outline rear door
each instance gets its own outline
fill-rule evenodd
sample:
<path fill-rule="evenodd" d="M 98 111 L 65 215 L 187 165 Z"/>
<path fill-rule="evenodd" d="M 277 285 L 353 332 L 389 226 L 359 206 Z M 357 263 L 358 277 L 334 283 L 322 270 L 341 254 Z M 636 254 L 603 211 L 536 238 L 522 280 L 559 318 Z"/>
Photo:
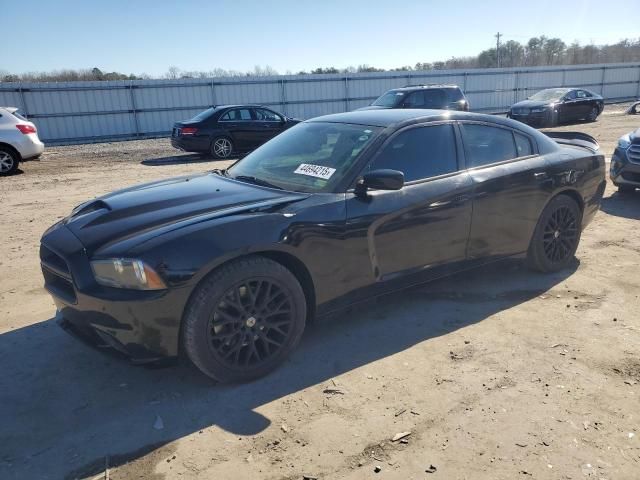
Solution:
<path fill-rule="evenodd" d="M 218 122 L 221 127 L 228 131 L 231 136 L 234 143 L 234 149 L 238 151 L 244 151 L 251 150 L 260 144 L 260 131 L 256 121 L 252 115 L 251 108 L 245 108 L 241 107 L 231 109 L 220 117 Z"/>
<path fill-rule="evenodd" d="M 361 272 L 370 271 L 378 281 L 456 261 L 464 260 L 471 218 L 471 191 L 473 183 L 468 173 L 460 170 L 457 158 L 460 148 L 453 123 L 443 123 L 410 127 L 397 133 L 387 141 L 365 171 L 380 169 L 392 169 L 402 171 L 405 176 L 405 185 L 400 191 L 369 191 L 366 198 L 347 192 L 347 231 L 358 232 L 362 248 L 367 250 L 367 255 L 354 255 L 354 258 L 369 258 L 369 265 L 355 266 Z"/>
<path fill-rule="evenodd" d="M 258 129 L 259 143 L 262 144 L 269 140 L 281 132 L 284 124 L 284 118 L 278 114 L 268 109 L 262 108 L 253 108 L 256 120 L 256 124 L 259 128 Z"/>
<path fill-rule="evenodd" d="M 526 251 L 539 216 L 549 196 L 551 183 L 547 170 L 547 163 L 544 157 L 537 155 L 537 146 L 532 138 L 518 131 L 505 127 L 479 122 L 460 122 L 465 154 L 465 161 L 469 174 L 473 181 L 473 215 L 467 253 L 470 259 L 509 255 Z"/>

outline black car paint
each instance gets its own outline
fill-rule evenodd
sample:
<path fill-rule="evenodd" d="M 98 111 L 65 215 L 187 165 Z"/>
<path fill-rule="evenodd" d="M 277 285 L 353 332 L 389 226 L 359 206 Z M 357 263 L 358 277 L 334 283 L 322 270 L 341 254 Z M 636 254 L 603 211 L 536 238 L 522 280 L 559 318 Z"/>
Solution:
<path fill-rule="evenodd" d="M 611 158 L 610 173 L 609 171 L 610 178 L 616 186 L 626 185 L 640 188 L 640 128 L 629 133 L 629 137 L 630 143 L 628 147 L 624 148 L 618 144 Z"/>
<path fill-rule="evenodd" d="M 234 153 L 246 153 L 258 147 L 283 131 L 300 122 L 300 120 L 288 117 L 269 108 L 259 105 L 227 105 L 214 107 L 211 115 L 202 120 L 188 120 L 175 123 L 172 130 L 171 141 L 172 146 L 184 151 L 206 153 L 211 151 L 212 140 L 219 137 L 226 137 L 232 140 L 234 148 Z M 247 109 L 251 111 L 251 120 L 225 121 L 219 121 L 227 112 L 237 109 Z M 279 122 L 257 120 L 255 109 L 267 110 L 279 116 L 283 120 Z M 193 127 L 198 129 L 195 134 L 184 135 L 181 130 L 185 127 Z"/>
<path fill-rule="evenodd" d="M 516 103 L 511 106 L 507 115 L 508 117 L 522 122 L 528 124 L 538 126 L 549 126 L 561 123 L 573 122 L 581 120 L 586 120 L 592 108 L 596 106 L 599 115 L 604 110 L 604 99 L 599 95 L 586 89 L 572 88 L 567 88 L 562 98 L 557 102 L 550 100 L 548 101 L 526 100 Z M 568 99 L 572 92 L 578 91 L 584 91 L 593 96 L 586 98 Z M 535 108 L 540 108 L 545 109 L 541 112 L 530 112 Z"/>
<path fill-rule="evenodd" d="M 364 151 L 349 174 L 333 193 L 308 194 L 277 190 L 241 182 L 213 173 L 179 178 L 129 188 L 79 206 L 73 215 L 50 228 L 42 237 L 41 258 L 45 274 L 56 268 L 43 252 L 53 251 L 68 268 L 72 294 L 70 298 L 47 281 L 45 286 L 51 293 L 65 323 L 97 343 L 105 342 L 141 362 L 178 354 L 182 315 L 195 286 L 214 269 L 229 260 L 250 254 L 265 255 L 288 266 L 299 279 L 307 295 L 310 315 L 322 315 L 369 297 L 525 252 L 541 211 L 551 198 L 564 191 L 583 205 L 583 228 L 597 212 L 605 185 L 603 156 L 581 148 L 561 147 L 538 131 L 515 121 L 479 114 L 418 110 L 390 110 L 336 114 L 309 121 L 356 123 L 386 128 Z M 456 126 L 460 171 L 411 183 L 396 191 L 370 191 L 361 196 L 354 187 L 365 166 L 388 139 L 401 129 L 440 122 L 481 122 L 513 129 L 535 141 L 535 156 L 467 170 L 463 141 Z M 115 257 L 140 258 L 157 270 L 170 287 L 162 291 L 135 291 L 99 286 L 92 277 L 89 260 Z"/>

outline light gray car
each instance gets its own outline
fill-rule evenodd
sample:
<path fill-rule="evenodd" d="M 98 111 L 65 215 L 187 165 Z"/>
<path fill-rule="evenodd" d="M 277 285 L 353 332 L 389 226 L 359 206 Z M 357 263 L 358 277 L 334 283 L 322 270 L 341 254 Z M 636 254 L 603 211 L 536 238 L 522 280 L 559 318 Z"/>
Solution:
<path fill-rule="evenodd" d="M 12 107 L 0 107 L 0 177 L 14 173 L 18 169 L 19 162 L 39 157 L 44 151 L 45 146 L 39 139 L 36 126 L 18 113 L 18 108 Z"/>

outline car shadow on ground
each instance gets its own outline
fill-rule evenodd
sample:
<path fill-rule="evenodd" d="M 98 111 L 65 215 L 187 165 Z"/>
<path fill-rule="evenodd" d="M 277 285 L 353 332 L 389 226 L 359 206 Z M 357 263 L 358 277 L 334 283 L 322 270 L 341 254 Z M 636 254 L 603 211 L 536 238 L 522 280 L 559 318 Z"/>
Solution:
<path fill-rule="evenodd" d="M 611 196 L 602 198 L 600 209 L 606 213 L 612 215 L 636 220 L 640 220 L 640 189 L 636 189 L 636 191 L 622 194 L 618 192 L 614 192 Z"/>
<path fill-rule="evenodd" d="M 531 273 L 518 261 L 510 260 L 384 297 L 311 325 L 298 349 L 284 365 L 266 378 L 244 385 L 215 385 L 191 368 L 180 366 L 157 369 L 137 367 L 95 351 L 63 332 L 52 319 L 0 335 L 0 479 L 84 477 L 102 472 L 107 454 L 113 467 L 135 459 L 169 442 L 214 425 L 237 435 L 254 435 L 268 427 L 272 421 L 256 411 L 262 406 L 308 387 L 322 388 L 331 378 L 410 348 L 415 345 L 482 321 L 496 313 L 514 307 L 540 295 L 563 281 L 579 267 L 578 260 L 566 271 L 547 275 Z M 162 419 L 163 429 L 154 429 L 158 416 Z"/>
<path fill-rule="evenodd" d="M 180 155 L 169 156 L 147 159 L 140 162 L 142 165 L 149 166 L 162 166 L 186 164 L 203 163 L 213 163 L 221 161 L 216 159 L 215 159 L 210 156 L 198 154 L 186 154 Z"/>

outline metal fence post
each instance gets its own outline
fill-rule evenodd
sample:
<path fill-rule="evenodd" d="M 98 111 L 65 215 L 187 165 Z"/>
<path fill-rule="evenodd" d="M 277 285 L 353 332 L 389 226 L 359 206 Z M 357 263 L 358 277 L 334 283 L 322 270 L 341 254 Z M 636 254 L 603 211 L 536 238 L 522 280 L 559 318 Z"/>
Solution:
<path fill-rule="evenodd" d="M 286 100 L 285 79 L 281 79 L 280 82 L 281 90 L 280 94 L 281 98 L 281 109 L 283 114 L 287 116 L 286 101 Z"/>
<path fill-rule="evenodd" d="M 26 97 L 21 84 L 19 88 L 18 86 L 18 91 L 20 95 L 21 102 L 23 107 L 22 112 L 27 119 L 29 116 L 28 109 L 26 101 Z"/>
<path fill-rule="evenodd" d="M 211 95 L 211 105 L 214 106 L 216 105 L 215 83 L 215 82 L 213 78 L 212 78 L 210 83 Z"/>
<path fill-rule="evenodd" d="M 137 138 L 140 134 L 140 130 L 139 123 L 136 106 L 135 98 L 133 81 L 130 81 L 129 88 L 130 93 L 131 111 L 133 115 L 134 122 L 135 128 L 135 134 Z"/>
<path fill-rule="evenodd" d="M 638 69 L 638 83 L 637 88 L 636 99 L 640 98 L 640 66 Z"/>
<path fill-rule="evenodd" d="M 345 75 L 344 80 L 345 98 L 344 103 L 345 101 L 345 111 L 347 111 L 348 112 L 350 107 L 349 102 L 349 85 L 348 83 L 349 77 Z"/>
<path fill-rule="evenodd" d="M 603 66 L 602 69 L 601 88 L 601 95 L 604 99 L 605 97 L 605 80 L 606 70 L 606 66 Z"/>
<path fill-rule="evenodd" d="M 566 68 L 563 68 L 562 73 L 562 81 L 561 86 L 564 87 L 566 86 L 566 75 L 567 71 Z"/>
<path fill-rule="evenodd" d="M 519 72 L 517 69 L 514 73 L 514 98 L 513 103 L 517 103 L 518 101 L 519 78 Z"/>

